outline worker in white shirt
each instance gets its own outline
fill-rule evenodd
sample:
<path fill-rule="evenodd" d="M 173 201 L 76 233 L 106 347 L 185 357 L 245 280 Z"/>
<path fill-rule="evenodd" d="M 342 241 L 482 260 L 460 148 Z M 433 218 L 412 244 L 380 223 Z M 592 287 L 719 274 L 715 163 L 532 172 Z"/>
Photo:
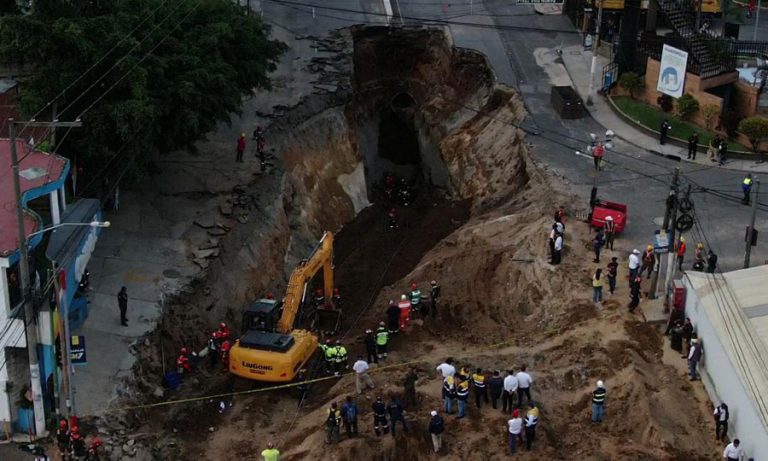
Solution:
<path fill-rule="evenodd" d="M 628 265 L 630 275 L 629 278 L 631 284 L 634 281 L 639 271 L 640 265 L 641 263 L 640 258 L 640 253 L 638 249 L 634 249 L 630 255 Z"/>
<path fill-rule="evenodd" d="M 523 420 L 520 416 L 519 410 L 515 409 L 513 412 L 512 419 L 509 420 L 507 424 L 507 429 L 509 433 L 509 446 L 511 454 L 515 454 L 517 443 L 522 445 L 523 441 L 522 436 L 523 424 Z"/>
<path fill-rule="evenodd" d="M 504 378 L 502 400 L 504 413 L 512 412 L 514 408 L 514 402 L 518 387 L 518 381 L 513 369 L 511 367 L 508 371 L 508 375 Z"/>
<path fill-rule="evenodd" d="M 518 402 L 517 406 L 521 408 L 524 394 L 527 398 L 527 404 L 532 402 L 530 391 L 530 387 L 533 381 L 532 377 L 526 372 L 526 365 L 521 365 L 521 371 L 516 374 L 518 385 L 517 393 L 518 395 Z"/>
<path fill-rule="evenodd" d="M 734 439 L 734 441 L 727 445 L 723 453 L 723 459 L 727 461 L 741 461 L 743 454 L 739 439 Z"/>
<path fill-rule="evenodd" d="M 361 394 L 367 388 L 374 389 L 374 384 L 368 372 L 369 368 L 369 364 L 364 360 L 363 356 L 358 356 L 358 360 L 353 364 L 353 369 L 356 374 L 356 384 L 357 394 Z"/>
<path fill-rule="evenodd" d="M 452 377 L 456 374 L 456 370 L 453 364 L 453 358 L 448 358 L 446 361 L 437 366 L 436 369 L 439 375 L 444 379 L 448 377 Z"/>

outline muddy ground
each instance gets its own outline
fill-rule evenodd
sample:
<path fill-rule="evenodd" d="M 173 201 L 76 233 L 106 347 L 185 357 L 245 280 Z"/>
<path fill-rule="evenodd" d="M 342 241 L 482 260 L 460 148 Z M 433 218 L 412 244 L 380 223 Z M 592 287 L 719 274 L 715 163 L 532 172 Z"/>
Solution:
<path fill-rule="evenodd" d="M 520 459 L 663 460 L 671 459 L 704 460 L 716 455 L 706 411 L 682 373 L 662 361 L 664 343 L 658 329 L 626 311 L 627 293 L 625 272 L 621 272 L 618 294 L 598 306 L 590 301 L 591 259 L 587 226 L 572 217 L 566 224 L 566 250 L 562 266 L 548 265 L 546 240 L 554 208 L 562 203 L 573 216 L 580 209 L 573 198 L 529 159 L 524 134 L 514 126 L 524 118 L 523 103 L 512 90 L 494 86 L 492 72 L 478 53 L 452 48 L 442 30 L 352 28 L 321 43 L 334 53 L 314 66 L 323 85 L 336 85 L 335 90 L 306 100 L 274 119 L 266 134 L 275 144 L 275 164 L 262 174 L 254 162 L 240 168 L 238 185 L 220 190 L 201 219 L 213 218 L 226 229 L 217 242 L 220 253 L 180 295 L 167 304 L 161 324 L 146 340 L 126 404 L 138 408 L 117 411 L 96 425 L 108 435 L 110 459 L 254 459 L 270 439 L 279 445 L 285 460 L 334 459 L 414 460 L 434 458 L 426 428 L 429 410 L 441 408 L 440 389 L 433 367 L 450 355 L 463 365 L 492 370 L 527 365 L 535 380 L 532 393 L 542 412 L 534 452 L 517 454 Z M 337 285 L 345 296 L 343 335 L 353 357 L 362 348 L 360 335 L 383 319 L 385 307 L 415 280 L 425 292 L 432 278 L 442 284 L 443 298 L 438 319 L 417 320 L 391 342 L 388 361 L 372 371 L 378 389 L 357 399 L 362 411 L 359 437 L 331 446 L 324 445 L 324 413 L 329 403 L 355 393 L 351 375 L 312 385 L 308 398 L 300 402 L 291 388 L 272 390 L 256 384 L 236 382 L 219 369 L 202 366 L 177 392 L 154 395 L 162 367 L 162 350 L 174 350 L 183 344 L 204 344 L 205 333 L 223 318 L 237 327 L 241 305 L 268 291 L 281 292 L 288 272 L 325 230 L 339 230 L 335 254 Z M 498 409 L 470 407 L 468 419 L 446 418 L 444 459 L 507 459 L 505 417 Z M 394 438 L 373 435 L 369 400 L 377 393 L 398 393 L 407 365 L 415 365 L 420 375 L 417 406 L 406 409 L 411 432 Z M 391 159 L 377 158 L 375 134 L 390 115 L 410 122 L 422 160 L 397 164 Z M 417 202 L 407 208 L 398 207 L 400 229 L 385 228 L 387 204 L 378 193 L 383 167 L 421 178 Z M 606 382 L 608 393 L 607 422 L 598 426 L 590 422 L 590 393 L 599 378 Z M 233 406 L 221 415 L 215 410 L 220 397 L 200 398 L 234 391 Z M 410 97 L 407 109 L 393 108 L 390 102 L 404 92 Z M 235 207 L 230 216 L 220 216 L 216 203 Z M 391 59 L 394 50 L 411 49 L 408 59 Z M 214 143 L 202 155 L 219 156 Z M 192 399 L 184 403 L 163 405 L 168 400 Z M 135 445 L 122 445 L 129 437 Z"/>

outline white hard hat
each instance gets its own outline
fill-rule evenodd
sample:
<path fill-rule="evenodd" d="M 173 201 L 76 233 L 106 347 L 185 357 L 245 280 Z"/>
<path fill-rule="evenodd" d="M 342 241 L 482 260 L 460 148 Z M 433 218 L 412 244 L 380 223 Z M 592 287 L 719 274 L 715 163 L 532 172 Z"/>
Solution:
<path fill-rule="evenodd" d="M 603 389 L 605 388 L 604 383 L 602 380 L 598 380 L 597 383 L 597 387 L 599 388 L 603 388 Z"/>
<path fill-rule="evenodd" d="M 639 250 L 635 249 L 631 252 L 634 254 L 640 254 Z"/>
<path fill-rule="evenodd" d="M 407 298 L 408 297 L 404 294 L 401 295 L 401 300 L 406 300 Z"/>
<path fill-rule="evenodd" d="M 604 219 L 606 219 L 606 221 L 613 221 L 613 220 L 612 216 L 608 216 Z"/>
<path fill-rule="evenodd" d="M 430 412 L 431 417 L 432 416 L 436 416 L 438 415 L 437 411 L 434 411 L 434 410 Z"/>

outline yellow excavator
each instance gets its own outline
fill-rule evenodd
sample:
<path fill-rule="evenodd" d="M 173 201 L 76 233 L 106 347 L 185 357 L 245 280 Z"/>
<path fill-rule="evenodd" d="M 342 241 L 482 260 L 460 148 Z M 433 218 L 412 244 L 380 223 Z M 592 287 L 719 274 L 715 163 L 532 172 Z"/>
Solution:
<path fill-rule="evenodd" d="M 231 373 L 244 378 L 268 382 L 290 382 L 306 364 L 318 348 L 318 337 L 310 331 L 293 328 L 300 310 L 307 304 L 307 286 L 317 272 L 323 269 L 323 284 L 325 294 L 331 295 L 333 287 L 333 236 L 331 232 L 325 232 L 312 254 L 298 265 L 291 274 L 285 296 L 281 302 L 271 299 L 261 299 L 248 306 L 243 314 L 242 329 L 243 333 L 231 348 L 229 358 L 229 369 Z M 323 308 L 341 317 L 341 310 L 327 303 Z M 318 313 L 312 312 L 314 318 Z"/>

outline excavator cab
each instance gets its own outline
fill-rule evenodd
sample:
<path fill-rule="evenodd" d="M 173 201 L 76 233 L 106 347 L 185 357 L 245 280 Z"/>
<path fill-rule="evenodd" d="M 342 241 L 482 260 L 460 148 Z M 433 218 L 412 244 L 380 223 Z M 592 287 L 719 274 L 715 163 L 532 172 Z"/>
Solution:
<path fill-rule="evenodd" d="M 244 335 L 253 330 L 267 332 L 274 332 L 278 330 L 278 324 L 281 314 L 282 303 L 275 300 L 265 299 L 261 299 L 247 306 L 243 314 L 242 323 L 242 334 Z"/>

